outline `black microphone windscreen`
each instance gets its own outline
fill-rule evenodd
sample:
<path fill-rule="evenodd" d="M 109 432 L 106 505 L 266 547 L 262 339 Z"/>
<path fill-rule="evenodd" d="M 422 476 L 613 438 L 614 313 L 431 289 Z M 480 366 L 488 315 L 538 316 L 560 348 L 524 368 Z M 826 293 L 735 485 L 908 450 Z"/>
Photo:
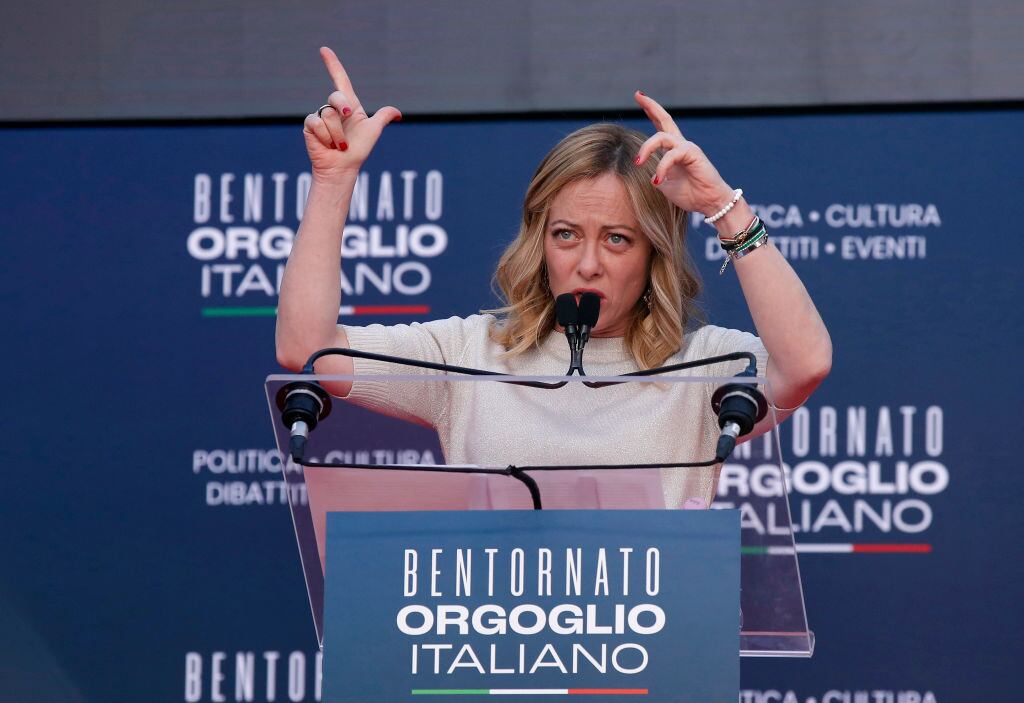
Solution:
<path fill-rule="evenodd" d="M 579 320 L 580 324 L 592 328 L 596 326 L 600 312 L 601 299 L 597 294 L 590 292 L 586 292 L 581 295 L 579 306 Z"/>
<path fill-rule="evenodd" d="M 559 325 L 564 328 L 577 325 L 579 320 L 579 310 L 574 295 L 570 293 L 566 293 L 558 296 L 556 299 L 556 318 Z"/>

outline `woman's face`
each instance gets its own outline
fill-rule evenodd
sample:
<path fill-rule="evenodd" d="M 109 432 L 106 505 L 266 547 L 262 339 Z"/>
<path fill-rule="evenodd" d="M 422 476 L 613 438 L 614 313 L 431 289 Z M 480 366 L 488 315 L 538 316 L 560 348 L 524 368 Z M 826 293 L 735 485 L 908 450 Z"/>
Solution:
<path fill-rule="evenodd" d="M 572 183 L 562 189 L 554 198 L 549 210 L 545 233 L 544 252 L 551 290 L 555 297 L 565 293 L 575 293 L 578 299 L 583 292 L 591 291 L 601 296 L 601 310 L 597 326 L 592 331 L 592 336 L 609 337 L 624 336 L 631 322 L 636 303 L 647 287 L 647 275 L 652 249 L 650 242 L 641 231 L 630 206 L 626 189 L 618 177 L 610 172 L 596 178 Z"/>

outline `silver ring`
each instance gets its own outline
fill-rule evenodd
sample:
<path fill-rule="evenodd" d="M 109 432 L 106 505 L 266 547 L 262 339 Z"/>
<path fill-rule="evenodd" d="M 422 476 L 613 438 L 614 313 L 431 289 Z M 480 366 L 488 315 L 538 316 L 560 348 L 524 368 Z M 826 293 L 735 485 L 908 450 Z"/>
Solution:
<path fill-rule="evenodd" d="M 329 105 L 331 104 L 325 104 L 320 107 L 317 111 L 317 116 L 322 119 L 322 111 L 333 106 Z"/>

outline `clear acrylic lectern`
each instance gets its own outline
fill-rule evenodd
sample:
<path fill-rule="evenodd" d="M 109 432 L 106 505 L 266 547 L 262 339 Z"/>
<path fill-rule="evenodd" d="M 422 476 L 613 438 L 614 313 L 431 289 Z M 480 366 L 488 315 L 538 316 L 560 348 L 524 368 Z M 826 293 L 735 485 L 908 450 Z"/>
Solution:
<path fill-rule="evenodd" d="M 710 405 L 713 391 L 735 377 L 667 376 L 633 377 L 528 377 L 425 374 L 388 376 L 270 375 L 265 385 L 278 448 L 288 458 L 290 431 L 283 424 L 278 402 L 285 385 L 297 381 L 318 382 L 334 394 L 353 384 L 348 398 L 331 397 L 329 411 L 310 433 L 302 464 L 285 463 L 289 502 L 318 640 L 323 643 L 324 555 L 326 513 L 336 511 L 533 509 L 531 493 L 521 474 L 533 480 L 546 509 L 672 509 L 739 508 L 742 522 L 740 655 L 810 657 L 815 637 L 808 627 L 778 439 L 774 430 L 739 447 L 725 464 L 747 464 L 758 477 L 758 491 L 741 491 L 742 499 L 724 503 L 715 492 L 721 467 L 713 462 L 718 431 Z M 765 379 L 744 379 L 756 383 L 769 399 L 773 397 Z"/>

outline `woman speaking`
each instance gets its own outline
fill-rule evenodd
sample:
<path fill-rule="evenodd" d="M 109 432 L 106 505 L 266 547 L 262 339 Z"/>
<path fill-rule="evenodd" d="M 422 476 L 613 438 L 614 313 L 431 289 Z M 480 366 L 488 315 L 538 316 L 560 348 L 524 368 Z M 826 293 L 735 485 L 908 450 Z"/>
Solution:
<path fill-rule="evenodd" d="M 615 124 L 593 124 L 566 136 L 543 158 L 527 188 L 518 235 L 502 255 L 494 276 L 506 305 L 483 314 L 407 325 L 339 326 L 341 236 L 358 172 L 387 124 L 402 117 L 395 107 L 383 107 L 370 117 L 363 108 L 339 59 L 329 48 L 320 51 L 335 88 L 324 107 L 305 118 L 304 136 L 312 167 L 312 182 L 304 215 L 281 285 L 276 334 L 277 358 L 283 366 L 298 371 L 312 352 L 327 347 L 341 347 L 520 375 L 563 374 L 570 361 L 569 348 L 556 323 L 555 300 L 561 294 L 595 293 L 600 299 L 600 315 L 586 350 L 588 374 L 612 375 L 740 351 L 753 352 L 770 383 L 776 414 L 764 418 L 748 437 L 764 432 L 803 403 L 831 370 L 831 343 L 827 330 L 799 278 L 771 242 L 763 224 L 695 144 L 687 140 L 664 108 L 639 91 L 633 96 L 657 129 L 651 137 Z M 385 413 L 436 427 L 448 463 L 502 464 L 587 463 L 688 461 L 714 455 L 719 431 L 706 384 L 623 384 L 598 391 L 571 384 L 572 404 L 559 392 L 524 389 L 496 396 L 479 383 L 424 383 L 413 388 L 366 381 L 325 384 L 332 393 Z M 730 268 L 734 268 L 759 336 L 700 323 L 694 303 L 701 286 L 685 245 L 686 219 L 689 212 L 699 212 L 716 227 Z M 719 473 L 714 470 L 665 473 L 664 490 L 667 507 L 711 504 Z M 318 360 L 317 373 L 347 375 L 409 372 L 405 367 L 333 355 Z M 744 362 L 724 362 L 707 368 L 708 375 L 727 376 L 742 370 Z M 627 449 L 613 426 L 616 420 L 630 427 L 631 441 Z M 581 426 L 580 417 L 600 417 L 603 421 Z M 553 434 L 559 442 L 537 441 Z"/>

